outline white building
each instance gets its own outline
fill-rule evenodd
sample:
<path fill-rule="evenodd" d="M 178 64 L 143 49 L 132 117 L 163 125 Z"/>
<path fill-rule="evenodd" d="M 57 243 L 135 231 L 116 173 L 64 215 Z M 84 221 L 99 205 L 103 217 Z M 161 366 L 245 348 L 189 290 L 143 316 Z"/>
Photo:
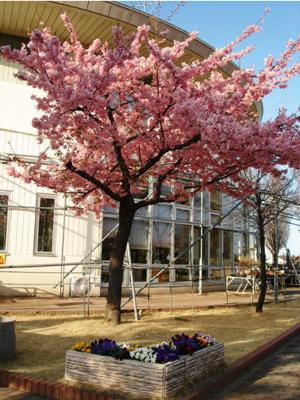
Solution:
<path fill-rule="evenodd" d="M 10 295 L 59 292 L 58 282 L 73 266 L 68 264 L 81 261 L 117 223 L 115 209 L 106 209 L 99 221 L 91 214 L 81 217 L 74 216 L 63 196 L 11 177 L 6 171 L 8 158 L 15 155 L 21 156 L 28 162 L 33 161 L 41 149 L 30 122 L 37 112 L 31 98 L 32 90 L 13 77 L 17 67 L 0 60 L 0 158 L 0 250 L 6 265 L 12 265 L 8 270 L 0 266 L 0 295 Z M 137 284 L 147 281 L 159 269 L 173 259 L 201 234 L 205 228 L 214 224 L 220 216 L 232 207 L 233 200 L 215 191 L 195 197 L 189 204 L 159 205 L 142 210 L 136 217 L 130 241 L 132 263 L 140 268 L 133 272 Z M 17 46 L 23 41 L 27 31 L 37 27 L 41 20 L 63 39 L 68 36 L 58 15 L 67 10 L 83 43 L 88 43 L 97 37 L 110 41 L 111 27 L 117 23 L 123 25 L 127 33 L 140 24 L 148 21 L 147 15 L 119 4 L 104 2 L 0 2 L 0 44 L 10 44 Z M 232 214 L 216 227 L 201 241 L 177 261 L 176 268 L 164 272 L 156 282 L 157 286 L 164 284 L 190 286 L 192 280 L 197 281 L 199 274 L 199 265 L 203 264 L 203 285 L 224 283 L 224 273 L 230 273 L 232 267 L 241 261 L 241 256 L 255 257 L 255 234 L 239 214 Z M 104 288 L 107 284 L 107 262 L 111 235 L 92 253 L 92 260 L 98 260 L 97 268 L 94 272 L 96 282 Z M 191 47 L 186 57 L 187 62 L 190 56 L 206 57 L 213 49 L 198 39 Z M 169 39 L 183 39 L 186 34 L 176 27 L 169 25 Z M 80 277 L 85 270 L 84 262 L 73 271 Z M 124 275 L 124 286 L 130 285 L 128 270 Z M 237 67 L 228 64 L 224 72 L 229 74 Z M 57 266 L 37 266 L 40 264 L 57 264 Z M 257 110 L 261 114 L 261 104 L 256 104 Z M 69 275 L 65 282 L 69 282 Z"/>

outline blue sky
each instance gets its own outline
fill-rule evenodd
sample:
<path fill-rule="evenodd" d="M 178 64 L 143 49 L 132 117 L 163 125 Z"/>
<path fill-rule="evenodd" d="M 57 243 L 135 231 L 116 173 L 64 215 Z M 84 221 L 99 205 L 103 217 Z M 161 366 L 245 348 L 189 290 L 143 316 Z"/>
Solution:
<path fill-rule="evenodd" d="M 243 45 L 254 44 L 256 48 L 248 57 L 242 60 L 241 67 L 255 66 L 257 70 L 263 66 L 264 58 L 270 54 L 278 57 L 284 49 L 288 39 L 296 39 L 300 34 L 300 2 L 280 1 L 276 2 L 256 1 L 187 1 L 177 14 L 172 18 L 171 23 L 189 32 L 194 31 L 199 31 L 199 38 L 216 47 L 222 47 L 234 39 L 246 26 L 257 22 L 264 13 L 265 8 L 271 8 L 271 12 L 266 16 L 262 31 L 251 38 Z M 285 106 L 289 112 L 297 111 L 300 105 L 300 76 L 291 80 L 288 88 L 283 90 L 277 90 L 263 99 L 264 109 L 263 121 L 275 117 L 280 107 Z M 291 231 L 288 245 L 292 254 L 300 254 L 299 240 L 300 242 L 299 227 L 290 225 Z M 160 18 L 167 19 L 171 12 L 178 3 L 171 1 L 164 1 L 161 10 Z M 145 8 L 145 2 L 136 2 L 129 1 L 125 3 L 150 13 L 154 10 L 153 1 L 148 2 Z M 293 59 L 300 63 L 300 54 Z M 300 222 L 293 221 L 300 225 Z"/>
<path fill-rule="evenodd" d="M 251 37 L 244 45 L 253 43 L 256 47 L 253 53 L 246 58 L 242 60 L 241 67 L 247 67 L 254 66 L 258 69 L 263 66 L 264 58 L 269 54 L 279 56 L 289 39 L 296 39 L 300 34 L 300 1 L 295 2 L 283 1 L 278 2 L 252 1 L 187 1 L 172 19 L 171 23 L 187 31 L 199 31 L 199 38 L 216 47 L 222 47 L 232 40 L 248 25 L 257 22 L 264 12 L 265 8 L 271 8 L 271 12 L 266 16 L 262 32 Z M 296 111 L 300 105 L 300 76 L 292 80 L 286 90 L 278 90 L 264 99 L 264 120 L 274 117 L 280 107 L 284 106 L 291 112 Z M 162 4 L 160 17 L 166 20 L 178 2 L 166 1 Z M 150 12 L 154 10 L 153 1 L 147 2 L 136 2 L 124 2 L 131 6 L 135 6 Z M 294 60 L 300 62 L 300 54 Z"/>

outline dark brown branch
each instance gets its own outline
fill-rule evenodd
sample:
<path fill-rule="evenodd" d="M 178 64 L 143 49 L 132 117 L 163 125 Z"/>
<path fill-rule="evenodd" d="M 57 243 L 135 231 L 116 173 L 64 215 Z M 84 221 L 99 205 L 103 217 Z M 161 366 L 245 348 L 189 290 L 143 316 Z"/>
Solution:
<path fill-rule="evenodd" d="M 151 129 L 145 131 L 132 136 L 127 139 L 126 144 L 127 144 L 133 141 L 138 138 L 150 133 L 154 130 L 161 121 L 161 120 L 166 114 L 170 108 L 175 104 L 172 103 L 173 97 L 172 99 L 171 97 L 170 102 L 166 107 L 162 113 L 160 113 L 159 117 L 153 125 Z"/>
<path fill-rule="evenodd" d="M 87 114 L 85 115 L 87 115 L 96 122 L 100 124 L 101 122 L 95 115 L 88 111 L 87 110 L 85 107 L 77 106 L 79 107 L 75 107 L 77 108 L 70 110 L 73 112 L 77 111 L 82 112 Z"/>
<path fill-rule="evenodd" d="M 146 172 L 153 166 L 158 162 L 159 162 L 162 157 L 169 152 L 174 151 L 181 150 L 191 145 L 192 144 L 197 143 L 200 139 L 201 141 L 201 134 L 195 134 L 194 136 L 182 143 L 176 145 L 176 146 L 172 147 L 168 146 L 162 149 L 158 152 L 156 156 L 152 157 L 146 162 L 144 166 L 139 169 L 134 176 L 134 178 L 137 178 L 141 176 Z"/>
<path fill-rule="evenodd" d="M 159 202 L 173 202 L 176 197 L 179 197 L 175 195 L 174 195 L 172 199 L 162 199 L 161 196 L 161 191 L 162 185 L 166 178 L 172 174 L 174 174 L 182 161 L 182 157 L 181 157 L 174 163 L 173 167 L 164 173 L 159 175 L 155 186 L 155 194 L 152 199 L 147 200 L 143 200 L 135 204 L 135 208 L 138 209 L 146 206 L 155 204 Z"/>
<path fill-rule="evenodd" d="M 92 183 L 97 187 L 101 189 L 103 192 L 116 201 L 120 201 L 120 196 L 114 192 L 105 184 L 100 181 L 94 177 L 89 175 L 89 174 L 82 170 L 80 170 L 75 167 L 74 166 L 71 161 L 68 161 L 65 165 L 68 170 L 78 175 L 84 179 Z"/>

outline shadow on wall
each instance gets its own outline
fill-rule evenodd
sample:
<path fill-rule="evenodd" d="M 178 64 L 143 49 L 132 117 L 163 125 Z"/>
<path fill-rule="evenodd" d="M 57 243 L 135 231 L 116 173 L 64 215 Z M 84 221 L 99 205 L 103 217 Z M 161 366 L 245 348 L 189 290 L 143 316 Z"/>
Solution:
<path fill-rule="evenodd" d="M 42 289 L 38 287 L 30 286 L 24 286 L 20 285 L 12 286 L 6 286 L 1 280 L 0 283 L 0 297 L 29 297 L 44 296 L 48 296 L 59 297 L 52 292 L 45 290 Z"/>

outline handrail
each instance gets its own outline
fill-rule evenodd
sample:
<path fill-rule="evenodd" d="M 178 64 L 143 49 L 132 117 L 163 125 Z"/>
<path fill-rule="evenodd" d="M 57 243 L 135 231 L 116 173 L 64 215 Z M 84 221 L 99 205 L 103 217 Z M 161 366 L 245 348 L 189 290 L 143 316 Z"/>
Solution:
<path fill-rule="evenodd" d="M 8 265 L 1 265 L 0 267 L 0 271 L 4 269 L 10 269 L 25 268 L 29 268 L 48 267 L 54 267 L 64 265 L 66 266 L 75 265 L 77 266 L 82 264 L 82 262 L 70 262 L 61 264 L 63 263 L 36 264 L 28 264 L 12 265 L 14 264 Z M 97 264 L 100 262 L 97 260 L 90 260 L 92 261 L 89 263 Z"/>

